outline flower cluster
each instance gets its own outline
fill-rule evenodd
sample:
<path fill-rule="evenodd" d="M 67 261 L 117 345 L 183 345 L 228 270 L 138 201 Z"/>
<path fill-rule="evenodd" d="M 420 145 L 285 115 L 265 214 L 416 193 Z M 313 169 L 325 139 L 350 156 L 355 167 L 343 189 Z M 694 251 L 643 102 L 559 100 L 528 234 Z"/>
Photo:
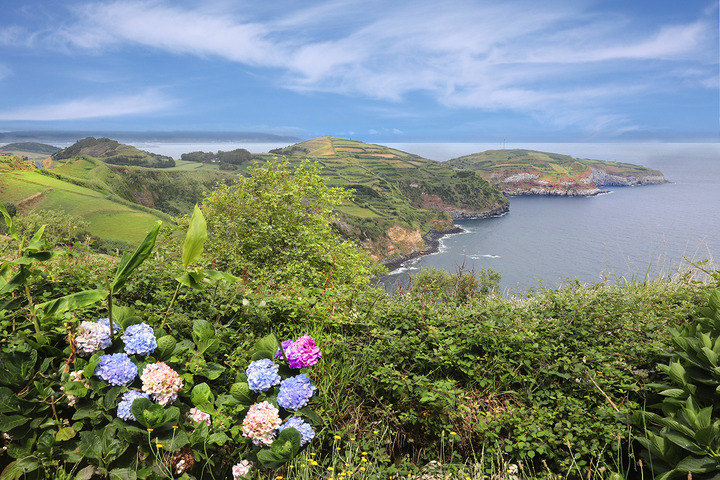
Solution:
<path fill-rule="evenodd" d="M 279 432 L 283 431 L 286 428 L 294 428 L 300 433 L 301 437 L 301 446 L 302 446 L 310 442 L 314 437 L 315 433 L 311 426 L 307 423 L 303 421 L 300 417 L 293 416 L 287 419 L 278 429 Z"/>
<path fill-rule="evenodd" d="M 128 326 L 122 337 L 122 339 L 125 344 L 125 352 L 130 355 L 132 354 L 147 355 L 153 352 L 157 347 L 157 342 L 152 328 L 148 325 L 144 323 Z"/>
<path fill-rule="evenodd" d="M 80 355 L 91 355 L 98 351 L 109 347 L 112 342 L 109 326 L 103 324 L 99 322 L 84 321 L 79 325 L 75 339 L 75 343 L 77 351 Z"/>
<path fill-rule="evenodd" d="M 138 373 L 138 368 L 125 353 L 118 353 L 117 354 L 105 355 L 101 356 L 95 370 L 94 374 L 109 383 L 117 386 L 130 384 L 134 380 Z"/>
<path fill-rule="evenodd" d="M 135 417 L 131 409 L 133 402 L 138 398 L 144 398 L 149 399 L 149 395 L 145 393 L 135 390 L 129 390 L 123 394 L 122 398 L 118 405 L 117 412 L 117 417 L 121 419 L 126 421 L 131 420 L 135 420 Z"/>
<path fill-rule="evenodd" d="M 163 405 L 174 402 L 177 397 L 177 392 L 182 388 L 183 384 L 182 380 L 178 374 L 164 362 L 157 362 L 146 366 L 141 376 L 142 384 L 142 390 L 147 393 L 152 395 L 153 398 L 158 404 Z"/>
<path fill-rule="evenodd" d="M 272 386 L 280 384 L 281 379 L 278 373 L 279 366 L 270 359 L 262 359 L 251 362 L 246 371 L 247 376 L 247 380 L 250 390 L 257 392 L 262 392 L 272 387 Z"/>
<path fill-rule="evenodd" d="M 317 390 L 313 385 L 309 377 L 305 374 L 299 374 L 299 375 L 283 380 L 281 384 L 277 399 L 278 405 L 287 410 L 298 410 L 304 407 Z"/>
<path fill-rule="evenodd" d="M 298 368 L 309 367 L 315 365 L 322 355 L 313 338 L 308 335 L 304 335 L 294 341 L 286 340 L 281 345 L 286 357 L 291 368 Z M 279 349 L 275 358 L 282 358 L 282 353 Z"/>
<path fill-rule="evenodd" d="M 251 439 L 257 445 L 269 445 L 274 438 L 275 430 L 280 426 L 281 422 L 279 415 L 279 410 L 267 401 L 262 402 L 251 405 L 243 421 L 242 430 L 244 436 Z"/>
<path fill-rule="evenodd" d="M 232 471 L 233 479 L 236 480 L 249 474 L 253 464 L 247 460 L 243 460 L 238 463 L 232 467 Z"/>
<path fill-rule="evenodd" d="M 210 414 L 204 412 L 196 408 L 191 408 L 188 414 L 188 418 L 198 423 L 206 422 L 209 425 L 211 425 L 211 418 Z"/>

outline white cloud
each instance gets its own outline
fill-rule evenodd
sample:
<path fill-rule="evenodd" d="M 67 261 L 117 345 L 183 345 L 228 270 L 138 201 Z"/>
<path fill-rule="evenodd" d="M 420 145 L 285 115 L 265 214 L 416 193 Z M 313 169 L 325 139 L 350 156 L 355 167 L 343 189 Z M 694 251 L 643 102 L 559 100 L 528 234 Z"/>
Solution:
<path fill-rule="evenodd" d="M 143 114 L 157 112 L 171 106 L 176 102 L 157 91 L 151 89 L 138 94 L 103 97 L 90 97 L 53 104 L 22 107 L 0 111 L 0 121 L 36 121 L 69 120 L 106 117 L 112 117 L 137 114 Z"/>
<path fill-rule="evenodd" d="M 222 58 L 251 66 L 273 68 L 272 80 L 293 91 L 322 91 L 401 102 L 408 94 L 420 93 L 452 108 L 509 109 L 546 117 L 581 117 L 574 112 L 593 111 L 596 119 L 601 106 L 639 91 L 666 88 L 655 78 L 677 62 L 699 63 L 702 73 L 696 83 L 707 82 L 712 65 L 717 64 L 711 11 L 702 13 L 699 21 L 641 29 L 633 19 L 594 10 L 584 2 L 534 2 L 529 0 L 478 2 L 467 0 L 396 2 L 344 0 L 304 3 L 279 2 L 258 13 L 249 2 L 233 8 L 234 1 L 188 8 L 163 0 L 122 0 L 88 3 L 74 11 L 76 17 L 52 35 L 52 41 L 76 49 L 100 50 L 133 44 L 181 55 Z M 619 120 L 606 110 L 608 123 Z M 603 76 L 616 82 L 609 85 Z"/>

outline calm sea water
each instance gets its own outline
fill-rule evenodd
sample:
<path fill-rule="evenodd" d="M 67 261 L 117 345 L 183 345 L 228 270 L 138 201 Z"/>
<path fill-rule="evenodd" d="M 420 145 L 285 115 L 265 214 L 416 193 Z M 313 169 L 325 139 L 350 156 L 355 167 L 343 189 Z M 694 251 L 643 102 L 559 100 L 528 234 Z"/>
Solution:
<path fill-rule="evenodd" d="M 508 144 L 505 148 L 526 148 L 568 154 L 575 156 L 636 163 L 661 170 L 672 184 L 637 187 L 615 187 L 607 194 L 585 198 L 538 196 L 523 196 L 510 198 L 510 213 L 498 218 L 457 222 L 468 232 L 443 238 L 440 252 L 410 262 L 386 280 L 386 284 L 407 281 L 408 275 L 425 267 L 441 268 L 446 270 L 492 268 L 502 274 L 501 288 L 511 291 L 529 290 L 539 286 L 554 287 L 567 280 L 577 279 L 583 282 L 616 281 L 622 277 L 641 279 L 673 274 L 688 265 L 687 260 L 720 260 L 720 144 L 675 144 L 657 143 L 635 144 Z M 398 144 L 392 146 L 438 160 L 443 160 L 478 151 L 500 147 L 496 144 Z"/>
<path fill-rule="evenodd" d="M 389 287 L 398 282 L 407 282 L 409 275 L 427 266 L 449 270 L 491 268 L 502 274 L 501 288 L 510 291 L 529 290 L 539 286 L 553 287 L 572 279 L 588 282 L 669 275 L 687 266 L 686 258 L 694 261 L 709 259 L 720 261 L 720 143 L 684 144 L 660 143 L 546 143 L 542 144 L 506 144 L 504 148 L 526 148 L 590 158 L 636 163 L 661 170 L 672 184 L 638 187 L 616 187 L 608 194 L 587 198 L 529 196 L 510 198 L 510 213 L 498 218 L 458 222 L 467 232 L 442 239 L 440 252 L 413 260 L 388 277 L 385 282 Z M 386 145 L 440 161 L 484 150 L 502 148 L 496 143 L 405 143 Z M 212 144 L 174 143 L 163 144 L 135 143 L 138 148 L 179 158 L 181 153 L 197 150 L 211 151 L 245 148 L 258 154 L 286 144 L 234 143 Z"/>

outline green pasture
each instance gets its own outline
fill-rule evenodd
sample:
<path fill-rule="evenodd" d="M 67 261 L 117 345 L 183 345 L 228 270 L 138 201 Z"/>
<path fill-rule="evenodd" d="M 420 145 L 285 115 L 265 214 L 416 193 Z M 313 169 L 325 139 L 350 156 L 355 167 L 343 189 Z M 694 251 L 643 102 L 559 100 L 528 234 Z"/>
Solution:
<path fill-rule="evenodd" d="M 0 176 L 0 202 L 17 204 L 37 193 L 43 193 L 32 205 L 32 209 L 57 209 L 85 219 L 89 224 L 89 233 L 102 239 L 117 240 L 132 243 L 139 242 L 152 225 L 160 218 L 156 215 L 132 208 L 108 199 L 102 193 L 35 172 L 7 173 Z"/>

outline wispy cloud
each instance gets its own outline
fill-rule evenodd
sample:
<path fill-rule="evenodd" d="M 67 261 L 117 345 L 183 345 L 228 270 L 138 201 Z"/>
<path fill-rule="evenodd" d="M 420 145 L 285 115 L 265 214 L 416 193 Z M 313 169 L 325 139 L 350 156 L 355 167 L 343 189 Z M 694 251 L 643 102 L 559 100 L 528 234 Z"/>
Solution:
<path fill-rule="evenodd" d="M 96 96 L 66 101 L 61 103 L 21 107 L 0 111 L 0 121 L 41 121 L 70 120 L 119 116 L 151 113 L 163 110 L 174 105 L 175 101 L 156 90 L 150 89 L 140 93 L 128 95 L 119 95 L 103 97 Z"/>
<path fill-rule="evenodd" d="M 533 1 L 477 2 L 463 0 L 402 2 L 331 0 L 310 5 L 281 3 L 277 10 L 288 9 L 286 13 L 261 14 L 245 3 L 242 12 L 235 11 L 225 3 L 188 8 L 165 1 L 122 0 L 114 2 L 89 2 L 73 10 L 75 17 L 51 34 L 52 42 L 72 48 L 96 51 L 136 44 L 180 55 L 221 58 L 246 65 L 272 69 L 271 79 L 283 87 L 303 92 L 329 92 L 400 102 L 410 94 L 421 93 L 448 107 L 492 110 L 509 109 L 551 119 L 566 118 L 585 126 L 590 111 L 598 128 L 626 128 L 624 120 L 605 107 L 610 101 L 626 98 L 639 92 L 667 88 L 655 79 L 676 64 L 698 64 L 697 86 L 705 87 L 717 61 L 714 11 L 706 11 L 694 22 L 638 28 L 627 18 L 599 14 L 584 2 L 543 2 L 541 7 Z"/>

